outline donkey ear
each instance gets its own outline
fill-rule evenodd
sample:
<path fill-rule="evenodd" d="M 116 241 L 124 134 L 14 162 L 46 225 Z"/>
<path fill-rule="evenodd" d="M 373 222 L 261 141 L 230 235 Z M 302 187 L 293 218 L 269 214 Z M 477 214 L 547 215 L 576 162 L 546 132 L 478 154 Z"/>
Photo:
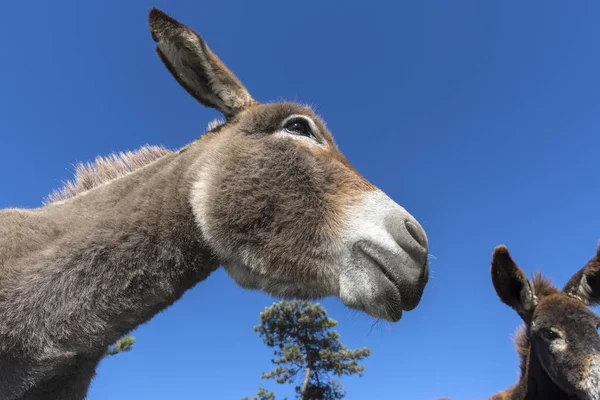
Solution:
<path fill-rule="evenodd" d="M 572 277 L 564 287 L 563 292 L 569 295 L 577 298 L 584 302 L 587 306 L 592 306 L 600 304 L 600 248 L 599 246 L 596 256 L 589 261 L 585 266 Z"/>
<path fill-rule="evenodd" d="M 158 44 L 156 50 L 164 64 L 175 78 L 186 91 L 204 105 L 218 109 L 229 119 L 244 109 L 257 103 L 238 79 L 219 59 L 208 47 L 200 35 L 154 7 L 149 14 L 149 25 L 152 37 Z"/>
<path fill-rule="evenodd" d="M 497 246 L 494 250 L 491 265 L 491 269 L 492 281 L 497 294 L 502 302 L 514 309 L 524 320 L 528 320 L 537 304 L 537 299 L 525 274 L 512 259 L 508 250 L 505 246 Z"/>

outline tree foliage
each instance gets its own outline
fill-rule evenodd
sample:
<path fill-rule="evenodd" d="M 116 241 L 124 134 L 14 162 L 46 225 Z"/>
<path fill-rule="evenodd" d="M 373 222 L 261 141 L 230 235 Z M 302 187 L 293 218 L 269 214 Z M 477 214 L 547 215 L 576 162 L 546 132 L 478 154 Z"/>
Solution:
<path fill-rule="evenodd" d="M 339 342 L 340 335 L 333 329 L 338 322 L 328 317 L 324 308 L 319 304 L 312 304 L 306 301 L 284 301 L 268 306 L 260 315 L 261 324 L 253 328 L 266 345 L 273 348 L 276 358 L 271 361 L 277 366 L 273 370 L 262 374 L 262 379 L 274 379 L 278 384 L 297 383 L 296 390 L 298 398 L 302 400 L 315 399 L 330 400 L 343 398 L 345 394 L 343 386 L 335 377 L 340 378 L 345 375 L 362 375 L 364 368 L 359 362 L 370 355 L 370 349 L 366 348 L 351 350 Z M 274 397 L 259 397 L 256 399 L 274 399 Z"/>
<path fill-rule="evenodd" d="M 127 352 L 132 350 L 136 339 L 132 336 L 125 336 L 117 341 L 114 345 L 108 347 L 104 355 L 105 357 L 115 355 L 123 352 Z"/>
<path fill-rule="evenodd" d="M 266 389 L 261 387 L 258 391 L 256 395 L 250 399 L 247 397 L 243 397 L 242 400 L 275 400 L 275 393 L 271 392 Z"/>

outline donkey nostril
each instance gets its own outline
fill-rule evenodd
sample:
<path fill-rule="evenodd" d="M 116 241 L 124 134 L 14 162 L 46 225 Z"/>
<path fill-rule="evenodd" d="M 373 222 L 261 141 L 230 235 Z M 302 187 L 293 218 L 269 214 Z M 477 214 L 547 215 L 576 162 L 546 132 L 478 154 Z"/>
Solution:
<path fill-rule="evenodd" d="M 406 220 L 405 222 L 405 226 L 407 230 L 410 235 L 419 245 L 425 249 L 427 249 L 427 239 L 422 229 L 410 221 Z"/>

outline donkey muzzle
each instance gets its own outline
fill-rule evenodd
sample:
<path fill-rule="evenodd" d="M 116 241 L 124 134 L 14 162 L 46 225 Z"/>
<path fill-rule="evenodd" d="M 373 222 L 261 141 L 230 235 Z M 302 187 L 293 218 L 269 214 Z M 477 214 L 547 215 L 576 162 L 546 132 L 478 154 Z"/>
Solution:
<path fill-rule="evenodd" d="M 345 304 L 351 307 L 363 310 L 374 317 L 394 321 L 400 320 L 403 311 L 412 310 L 419 304 L 429 277 L 428 252 L 428 241 L 424 230 L 413 216 L 379 190 L 368 194 L 356 207 L 351 214 L 355 218 L 350 222 L 346 238 L 350 254 L 340 277 L 340 297 Z"/>

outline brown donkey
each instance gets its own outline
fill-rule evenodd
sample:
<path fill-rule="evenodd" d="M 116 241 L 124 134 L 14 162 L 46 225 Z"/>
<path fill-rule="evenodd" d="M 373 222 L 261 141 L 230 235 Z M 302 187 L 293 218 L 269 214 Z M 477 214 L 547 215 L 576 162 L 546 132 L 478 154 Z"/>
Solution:
<path fill-rule="evenodd" d="M 428 279 L 427 238 L 418 221 L 354 170 L 338 149 L 324 123 L 308 108 L 293 103 L 259 104 L 194 31 L 154 8 L 148 19 L 159 57 L 183 88 L 203 105 L 217 108 L 227 120 L 178 152 L 148 146 L 136 152 L 97 159 L 95 163 L 79 166 L 75 180 L 53 194 L 45 207 L 30 210 L 10 209 L 0 212 L 0 399 L 83 399 L 105 347 L 176 301 L 186 291 L 222 265 L 238 285 L 282 297 L 314 298 L 337 295 L 345 305 L 393 322 L 418 305 Z"/>
<path fill-rule="evenodd" d="M 516 338 L 517 349 L 521 359 L 521 371 L 519 383 L 490 398 L 494 400 L 511 399 L 546 399 L 571 399 L 600 400 L 600 336 L 598 332 L 600 317 L 591 311 L 588 306 L 600 304 L 600 247 L 595 257 L 573 276 L 561 291 L 540 274 L 536 274 L 530 282 L 511 257 L 506 247 L 500 245 L 494 250 L 491 268 L 493 285 L 500 299 L 516 311 L 524 321 L 524 326 L 520 330 Z"/>

